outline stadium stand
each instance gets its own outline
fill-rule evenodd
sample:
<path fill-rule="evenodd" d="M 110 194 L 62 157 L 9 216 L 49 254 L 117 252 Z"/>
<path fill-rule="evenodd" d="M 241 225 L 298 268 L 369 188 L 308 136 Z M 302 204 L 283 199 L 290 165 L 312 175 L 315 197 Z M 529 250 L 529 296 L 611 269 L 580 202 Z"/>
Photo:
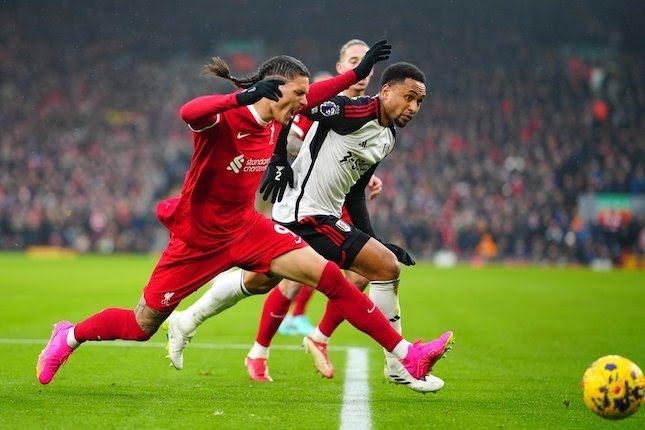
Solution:
<path fill-rule="evenodd" d="M 347 38 L 379 39 L 373 28 L 391 25 L 395 60 L 407 60 L 422 66 L 429 79 L 429 93 L 418 120 L 398 132 L 398 148 L 378 168 L 385 185 L 381 198 L 369 204 L 375 228 L 387 240 L 405 245 L 417 258 L 430 259 L 439 250 L 453 250 L 460 258 L 565 264 L 590 264 L 599 258 L 625 265 L 642 265 L 645 251 L 645 218 L 642 201 L 645 194 L 645 62 L 643 36 L 634 35 L 643 13 L 637 2 L 623 1 L 619 9 L 636 12 L 611 14 L 601 2 L 588 0 L 558 11 L 558 2 L 537 2 L 525 12 L 519 6 L 491 7 L 474 14 L 450 4 L 442 10 L 403 15 L 381 10 L 368 20 L 349 20 L 341 2 L 313 2 L 309 15 L 315 16 L 286 39 L 266 30 L 274 26 L 274 2 L 261 2 L 240 27 L 239 11 L 224 2 L 195 3 L 188 9 L 166 0 L 144 11 L 141 3 L 116 0 L 81 9 L 72 2 L 15 2 L 0 12 L 0 250 L 22 250 L 35 245 L 65 246 L 80 252 L 147 252 L 162 249 L 168 235 L 153 215 L 156 201 L 177 191 L 192 150 L 189 133 L 177 115 L 178 106 L 205 89 L 231 91 L 229 84 L 199 78 L 200 67 L 214 55 L 224 55 L 239 75 L 265 56 L 286 53 L 302 59 L 312 71 L 328 68 L 337 46 Z M 580 200 L 585 196 L 611 202 L 583 215 Z M 357 2 L 351 7 L 372 7 L 384 2 Z"/>

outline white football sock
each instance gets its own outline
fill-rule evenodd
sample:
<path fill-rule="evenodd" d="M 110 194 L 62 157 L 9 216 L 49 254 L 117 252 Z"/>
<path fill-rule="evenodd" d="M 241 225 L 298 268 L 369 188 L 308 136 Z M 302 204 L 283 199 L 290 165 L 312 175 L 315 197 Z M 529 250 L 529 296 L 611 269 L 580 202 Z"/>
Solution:
<path fill-rule="evenodd" d="M 223 273 L 214 278 L 210 288 L 193 304 L 184 311 L 178 313 L 177 320 L 182 330 L 186 333 L 191 333 L 208 318 L 218 314 L 234 305 L 242 299 L 251 295 L 244 286 L 243 279 L 244 270 L 236 270 Z"/>
<path fill-rule="evenodd" d="M 66 341 L 68 346 L 73 349 L 76 349 L 80 344 L 76 339 L 74 335 L 74 327 L 71 327 L 67 334 L 67 336 Z"/>
<path fill-rule="evenodd" d="M 370 298 L 382 312 L 388 320 L 393 328 L 400 334 L 402 333 L 402 329 L 400 317 L 400 309 L 398 297 L 398 291 L 399 279 L 386 281 L 371 281 L 369 296 Z M 391 353 L 384 349 L 384 351 L 386 358 L 394 357 L 394 354 Z M 405 349 L 405 354 L 407 354 L 407 346 Z"/>
<path fill-rule="evenodd" d="M 268 358 L 269 356 L 269 347 L 262 346 L 262 345 L 257 342 L 254 342 L 254 344 L 251 349 L 248 355 L 249 358 Z"/>
<path fill-rule="evenodd" d="M 370 285 L 369 297 L 385 316 L 389 321 L 392 327 L 400 334 L 402 333 L 399 299 L 398 298 L 398 293 L 399 279 L 384 281 L 371 281 Z"/>
<path fill-rule="evenodd" d="M 314 331 L 309 337 L 315 341 L 317 342 L 328 343 L 329 341 L 329 337 L 328 337 L 321 332 L 317 326 Z"/>
<path fill-rule="evenodd" d="M 402 360 L 407 354 L 409 345 L 411 345 L 410 342 L 409 342 L 404 339 L 402 339 L 395 347 L 391 352 L 391 354 L 399 360 Z M 387 351 L 386 354 L 388 354 Z"/>

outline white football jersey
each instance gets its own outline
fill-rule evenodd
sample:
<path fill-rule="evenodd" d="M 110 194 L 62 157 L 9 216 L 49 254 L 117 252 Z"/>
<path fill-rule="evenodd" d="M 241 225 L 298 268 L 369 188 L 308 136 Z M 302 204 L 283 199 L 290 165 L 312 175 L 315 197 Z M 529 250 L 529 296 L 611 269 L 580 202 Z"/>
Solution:
<path fill-rule="evenodd" d="M 395 130 L 393 126 L 385 127 L 378 122 L 380 100 L 376 97 L 366 97 L 350 98 L 343 96 L 338 96 L 304 113 L 306 116 L 316 121 L 312 126 L 298 155 L 292 165 L 294 173 L 294 188 L 287 187 L 282 201 L 274 203 L 272 215 L 276 221 L 285 224 L 297 222 L 308 216 L 319 215 L 332 215 L 340 218 L 346 195 L 359 178 L 373 166 L 377 164 L 393 150 L 395 142 Z"/>

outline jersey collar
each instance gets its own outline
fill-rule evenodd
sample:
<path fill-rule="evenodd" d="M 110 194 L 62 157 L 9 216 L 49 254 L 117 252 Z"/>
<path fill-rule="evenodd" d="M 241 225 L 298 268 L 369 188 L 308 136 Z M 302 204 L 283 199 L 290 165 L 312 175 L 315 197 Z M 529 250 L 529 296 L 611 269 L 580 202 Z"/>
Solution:
<path fill-rule="evenodd" d="M 247 105 L 247 106 L 250 112 L 258 124 L 265 127 L 269 125 L 270 121 L 269 122 L 262 120 L 262 119 L 253 105 Z"/>
<path fill-rule="evenodd" d="M 381 111 L 380 109 L 381 101 L 378 95 L 372 97 L 376 100 L 377 104 L 377 117 L 378 123 L 382 125 L 381 118 Z M 392 132 L 395 137 L 396 135 L 396 131 L 395 124 L 393 123 L 388 126 L 388 127 Z"/>

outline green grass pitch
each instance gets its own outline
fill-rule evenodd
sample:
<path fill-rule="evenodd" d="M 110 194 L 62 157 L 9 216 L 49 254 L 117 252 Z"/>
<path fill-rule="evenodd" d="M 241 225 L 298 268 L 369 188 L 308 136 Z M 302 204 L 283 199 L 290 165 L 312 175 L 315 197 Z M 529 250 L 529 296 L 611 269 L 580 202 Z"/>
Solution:
<path fill-rule="evenodd" d="M 248 380 L 242 361 L 254 338 L 263 297 L 251 297 L 203 325 L 185 355 L 185 367 L 181 372 L 169 367 L 163 350 L 164 334 L 158 333 L 147 343 L 106 342 L 83 345 L 70 359 L 50 385 L 41 387 L 35 376 L 36 359 L 49 336 L 53 322 L 63 319 L 78 321 L 106 307 L 134 308 L 157 258 L 146 256 L 85 256 L 69 259 L 33 259 L 21 254 L 0 254 L 0 429 L 51 429 L 66 428 L 121 429 L 206 428 L 229 429 L 338 429 L 340 425 L 347 354 L 345 346 L 368 348 L 369 415 L 374 429 L 645 429 L 645 410 L 621 422 L 610 422 L 594 415 L 583 406 L 579 381 L 588 364 L 603 355 L 620 354 L 645 367 L 645 277 L 643 272 L 616 271 L 600 273 L 585 269 L 496 267 L 440 269 L 423 264 L 403 269 L 400 293 L 404 332 L 408 339 L 435 337 L 449 328 L 456 333 L 455 349 L 435 366 L 435 373 L 447 382 L 438 394 L 424 396 L 385 382 L 382 375 L 383 360 L 380 346 L 345 323 L 332 339 L 331 358 L 336 368 L 336 378 L 326 381 L 315 374 L 310 358 L 299 349 L 299 337 L 276 336 L 269 365 L 275 383 L 261 384 Z M 320 316 L 324 305 L 323 296 L 316 293 L 309 309 L 314 321 Z M 200 295 L 200 291 L 179 306 L 181 310 Z"/>

